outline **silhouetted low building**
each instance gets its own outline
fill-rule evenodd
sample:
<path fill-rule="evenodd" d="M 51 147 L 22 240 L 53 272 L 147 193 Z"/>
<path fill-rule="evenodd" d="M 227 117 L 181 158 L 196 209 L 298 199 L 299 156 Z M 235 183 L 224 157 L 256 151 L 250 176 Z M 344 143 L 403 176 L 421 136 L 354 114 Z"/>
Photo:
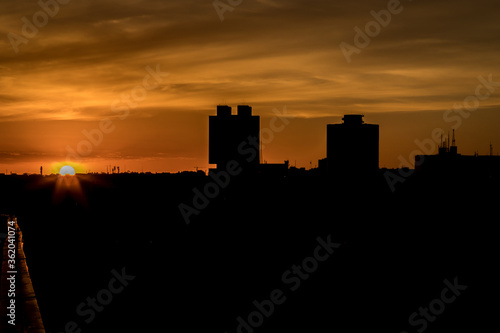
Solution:
<path fill-rule="evenodd" d="M 259 169 L 259 174 L 264 177 L 275 178 L 277 179 L 285 177 L 288 175 L 289 166 L 289 162 L 288 160 L 281 164 L 279 163 L 270 163 L 260 164 Z"/>
<path fill-rule="evenodd" d="M 415 167 L 416 171 L 430 173 L 437 175 L 455 175 L 457 174 L 473 176 L 496 177 L 500 176 L 500 156 L 496 156 L 491 153 L 488 155 L 463 155 L 458 153 L 457 147 L 454 143 L 450 146 L 443 142 L 439 147 L 438 155 L 415 155 Z"/>
<path fill-rule="evenodd" d="M 318 171 L 321 176 L 326 177 L 328 173 L 328 160 L 327 158 L 323 158 L 318 160 Z"/>

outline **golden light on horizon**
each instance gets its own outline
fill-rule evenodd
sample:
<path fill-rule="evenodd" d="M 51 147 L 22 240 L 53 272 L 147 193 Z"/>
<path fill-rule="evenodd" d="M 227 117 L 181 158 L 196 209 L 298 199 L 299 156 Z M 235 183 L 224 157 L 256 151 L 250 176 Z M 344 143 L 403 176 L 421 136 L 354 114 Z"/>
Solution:
<path fill-rule="evenodd" d="M 62 167 L 59 172 L 61 176 L 69 175 L 74 176 L 75 174 L 76 173 L 74 168 L 68 165 L 66 165 Z"/>
<path fill-rule="evenodd" d="M 79 177 L 77 173 L 73 167 L 69 165 L 64 165 L 59 172 L 59 176 L 56 178 L 55 183 L 53 195 L 52 199 L 54 204 L 60 203 L 68 197 L 69 197 L 76 201 L 77 203 L 85 206 L 87 203 L 87 201 L 81 186 Z"/>
<path fill-rule="evenodd" d="M 86 172 L 85 171 L 85 166 L 79 163 L 64 161 L 66 162 L 55 162 L 51 164 L 51 168 L 50 169 L 52 174 L 69 175 L 74 175 L 82 173 Z"/>

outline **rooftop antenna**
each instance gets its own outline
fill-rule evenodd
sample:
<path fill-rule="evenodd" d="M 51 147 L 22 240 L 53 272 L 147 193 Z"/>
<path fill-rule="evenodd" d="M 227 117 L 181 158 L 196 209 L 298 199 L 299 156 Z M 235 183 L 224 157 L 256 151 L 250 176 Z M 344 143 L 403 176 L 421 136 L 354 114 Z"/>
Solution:
<path fill-rule="evenodd" d="M 453 129 L 453 133 L 452 146 L 455 146 L 455 129 Z"/>

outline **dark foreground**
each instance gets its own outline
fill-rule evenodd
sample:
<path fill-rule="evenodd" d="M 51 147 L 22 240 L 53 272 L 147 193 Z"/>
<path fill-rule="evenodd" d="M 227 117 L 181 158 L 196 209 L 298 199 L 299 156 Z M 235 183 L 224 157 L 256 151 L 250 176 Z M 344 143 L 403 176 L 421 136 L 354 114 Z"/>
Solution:
<path fill-rule="evenodd" d="M 173 175 L 77 175 L 80 191 L 73 180 L 64 182 L 60 177 L 20 176 L 0 176 L 0 212 L 16 215 L 24 235 L 27 262 L 45 327 L 47 332 L 128 332 L 166 331 L 189 332 L 308 332 L 477 332 L 486 331 L 497 316 L 498 282 L 497 270 L 499 247 L 497 230 L 499 194 L 498 179 L 459 175 L 445 177 L 413 176 L 391 192 L 382 175 L 369 182 L 351 181 L 331 182 L 311 173 L 280 178 L 256 179 L 233 178 L 227 186 L 206 203 L 199 198 L 197 213 L 190 216 L 188 225 L 179 210 L 179 203 L 193 207 L 194 187 L 202 192 L 209 178 L 195 173 Z"/>

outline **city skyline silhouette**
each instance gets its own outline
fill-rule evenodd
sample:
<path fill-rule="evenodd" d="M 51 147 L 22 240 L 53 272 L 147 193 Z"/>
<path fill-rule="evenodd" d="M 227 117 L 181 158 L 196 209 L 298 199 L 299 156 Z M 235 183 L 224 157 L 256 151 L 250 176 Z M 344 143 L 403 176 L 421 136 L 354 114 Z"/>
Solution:
<path fill-rule="evenodd" d="M 53 0 L 25 1 L 3 0 L 0 5 L 2 15 L 0 57 L 0 333 L 201 332 L 239 333 L 324 332 L 354 333 L 372 331 L 407 333 L 487 332 L 496 327 L 497 263 L 500 250 L 495 221 L 500 195 L 500 44 L 496 41 L 500 3 L 492 1 L 361 0 L 357 2 L 285 0 L 161 0 Z"/>
<path fill-rule="evenodd" d="M 238 111 L 237 115 L 231 115 L 231 107 L 226 105 L 218 105 L 216 114 L 220 117 L 209 116 L 210 120 L 208 125 L 209 133 L 206 144 L 208 147 L 208 156 L 207 160 L 210 166 L 204 171 L 208 173 L 211 165 L 215 168 L 218 160 L 221 163 L 226 163 L 231 160 L 237 160 L 241 163 L 245 147 L 237 147 L 247 141 L 251 133 L 254 138 L 252 144 L 257 147 L 255 152 L 251 152 L 251 157 L 252 163 L 261 164 L 268 164 L 268 161 L 263 158 L 263 150 L 261 147 L 261 139 L 260 116 L 250 116 L 256 119 L 256 123 L 253 126 L 254 129 L 249 132 L 243 128 L 239 129 L 239 125 L 221 122 L 224 118 L 235 122 L 238 118 L 245 119 L 242 112 L 247 112 L 251 115 L 252 111 L 252 106 L 248 105 L 238 105 Z M 86 154 L 82 154 L 73 150 L 70 154 L 66 155 L 67 160 L 59 162 L 54 162 L 48 165 L 40 165 L 38 173 L 29 173 L 25 172 L 19 173 L 11 171 L 7 169 L 0 174 L 38 174 L 42 175 L 59 174 L 64 174 L 63 168 L 69 168 L 75 173 L 82 174 L 91 173 L 102 173 L 111 174 L 120 173 L 120 166 L 123 173 L 144 173 L 144 168 L 142 165 L 140 170 L 131 170 L 117 163 L 107 165 L 100 171 L 94 171 L 85 169 Z M 446 146 L 450 146 L 450 132 L 446 133 L 441 129 L 435 128 L 431 134 L 431 138 L 425 138 L 421 141 L 415 140 L 416 148 L 410 155 L 410 159 L 405 159 L 400 155 L 400 163 L 399 167 L 389 168 L 383 167 L 380 169 L 392 169 L 407 168 L 414 169 L 419 155 L 423 159 L 424 155 L 442 155 L 442 147 Z M 362 119 L 364 115 L 347 114 L 342 117 L 343 124 L 326 124 L 327 129 L 326 142 L 321 145 L 325 146 L 326 154 L 322 157 L 315 161 L 310 161 L 309 166 L 299 166 L 299 168 L 311 170 L 321 168 L 321 163 L 327 163 L 327 159 L 328 151 L 333 156 L 333 150 L 329 150 L 328 146 L 334 147 L 335 142 L 339 141 L 339 137 L 334 138 L 333 129 L 347 126 L 351 123 L 355 124 L 360 121 L 361 126 L 367 126 Z M 334 168 L 339 167 L 343 161 L 350 161 L 347 169 L 351 169 L 355 172 L 359 174 L 368 172 L 365 169 L 353 170 L 357 167 L 362 169 L 366 163 L 375 165 L 372 170 L 379 170 L 379 151 L 384 149 L 384 147 L 379 147 L 379 134 L 378 125 L 372 125 L 377 127 L 376 140 L 377 141 L 373 143 L 376 151 L 371 158 L 374 162 L 368 162 L 352 155 L 346 155 L 338 160 L 335 164 Z M 349 150 L 354 151 L 356 145 L 358 151 L 357 156 L 362 156 L 367 154 L 359 150 L 371 143 L 360 133 L 351 135 L 348 140 L 352 146 Z M 232 142 L 233 147 L 223 149 L 235 151 L 224 160 L 222 160 L 218 157 L 221 153 L 217 147 L 223 145 L 225 140 L 227 142 Z M 286 114 L 286 108 L 282 115 L 275 108 L 274 112 L 279 116 L 270 119 L 273 124 L 280 117 L 282 122 L 288 125 L 295 118 L 281 118 L 290 115 Z M 494 149 L 491 140 L 489 143 L 489 152 L 486 154 L 479 154 L 479 150 L 474 150 L 473 157 L 486 156 L 498 156 Z M 104 133 L 96 131 L 89 136 L 85 143 L 90 146 L 95 139 L 102 140 Z M 233 128 L 235 134 L 224 134 L 225 138 L 216 138 L 215 134 L 220 132 L 219 128 Z M 272 130 L 267 127 L 264 130 L 271 132 L 271 136 L 268 140 L 271 145 L 274 140 L 274 134 Z M 185 172 L 194 170 L 204 169 L 196 166 L 187 170 L 177 170 L 177 172 Z M 292 154 L 290 158 L 283 161 L 290 164 L 290 160 L 295 161 L 293 166 L 296 167 L 296 160 Z M 452 128 L 453 138 L 453 145 L 455 144 L 455 130 Z M 342 169 L 332 170 L 329 172 L 342 172 Z M 454 154 L 457 154 L 457 147 L 453 146 Z M 220 119 L 220 125 L 215 124 L 217 119 Z M 328 133 L 332 131 L 330 135 L 333 139 L 328 139 Z M 436 134 L 441 135 L 438 142 Z M 158 173 L 147 170 L 146 173 Z M 159 173 L 172 173 L 170 172 L 160 171 Z M 317 127 L 312 131 L 320 131 Z M 281 127 L 279 131 L 280 132 L 286 127 Z M 384 129 L 384 123 L 381 128 Z M 348 118 L 348 123 L 345 125 Z M 248 147 L 246 148 L 249 154 Z M 242 110 L 246 108 L 247 111 Z"/>
<path fill-rule="evenodd" d="M 69 152 L 87 149 L 82 171 L 104 172 L 109 165 L 119 165 L 123 171 L 173 172 L 213 167 L 207 162 L 207 118 L 218 104 L 250 104 L 264 125 L 274 116 L 273 109 L 283 110 L 285 106 L 294 121 L 263 151 L 263 159 L 271 163 L 290 160 L 292 165 L 308 168 L 324 156 L 326 134 L 321 127 L 340 122 L 344 114 L 364 114 L 367 123 L 384 124 L 386 129 L 381 135 L 380 167 L 395 168 L 417 147 L 415 142 L 430 138 L 435 127 L 446 132 L 456 129 L 462 153 L 488 155 L 490 141 L 497 154 L 500 141 L 495 125 L 499 120 L 499 81 L 496 44 L 478 36 L 491 36 L 496 26 L 496 5 L 489 2 L 472 8 L 466 3 L 454 6 L 452 15 L 446 2 L 435 4 L 402 2 L 394 8 L 387 8 L 389 0 L 376 4 L 365 0 L 354 5 L 318 1 L 313 7 L 300 0 L 294 0 L 285 4 L 263 1 L 215 9 L 213 3 L 172 2 L 139 5 L 126 2 L 117 9 L 109 3 L 91 2 L 43 7 L 21 3 L 1 7 L 6 16 L 2 52 L 2 98 L 0 102 L 0 172 L 37 173 L 41 164 L 49 174 L 53 163 L 65 162 Z M 346 62 L 345 51 L 350 53 L 350 63 Z M 95 130 L 104 133 L 101 141 Z M 424 28 L 420 25 L 424 18 L 428 21 Z"/>

